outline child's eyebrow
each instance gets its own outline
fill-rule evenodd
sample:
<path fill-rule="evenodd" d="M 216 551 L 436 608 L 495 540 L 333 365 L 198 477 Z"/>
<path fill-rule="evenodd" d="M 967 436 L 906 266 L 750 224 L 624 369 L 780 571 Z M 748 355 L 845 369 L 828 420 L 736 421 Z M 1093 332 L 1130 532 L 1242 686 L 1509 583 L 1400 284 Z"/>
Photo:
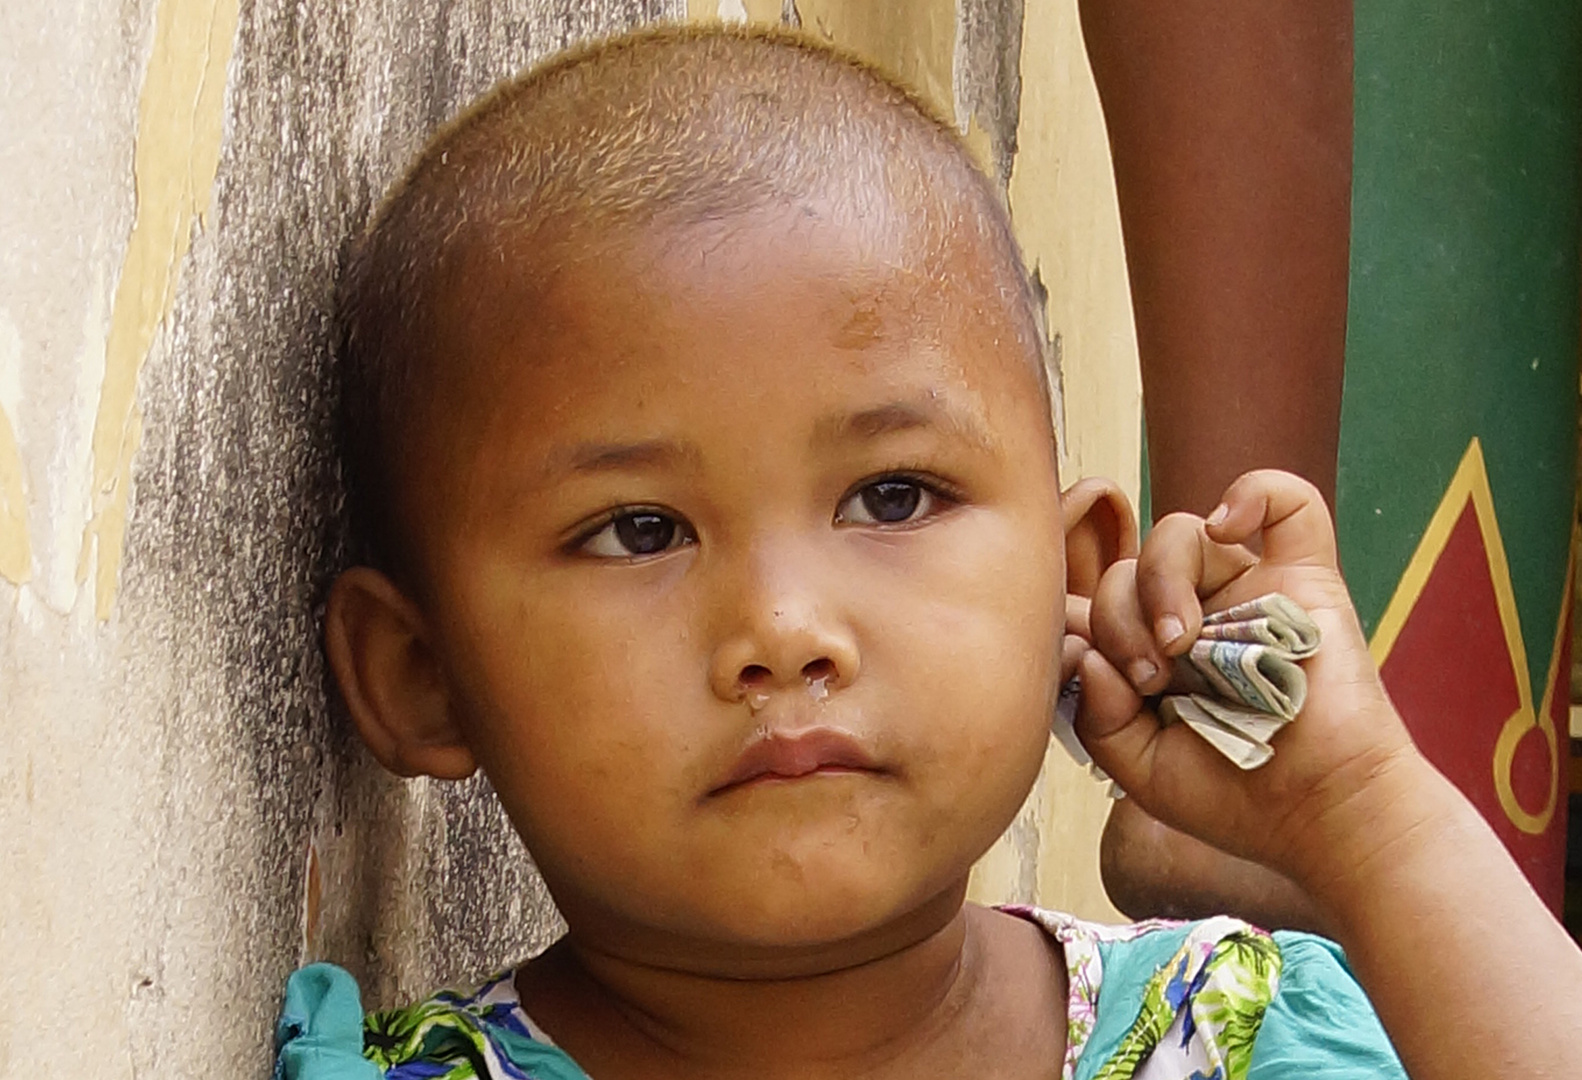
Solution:
<path fill-rule="evenodd" d="M 543 470 L 545 474 L 578 473 L 594 473 L 646 467 L 653 468 L 678 463 L 696 465 L 700 455 L 695 447 L 667 440 L 654 439 L 631 443 L 582 443 L 551 454 L 545 461 Z"/>
<path fill-rule="evenodd" d="M 822 419 L 816 425 L 813 437 L 814 444 L 869 441 L 891 434 L 925 428 L 941 429 L 978 447 L 992 451 L 997 445 L 978 418 L 931 395 L 914 401 L 896 401 Z M 630 442 L 586 442 L 555 450 L 544 459 L 540 475 L 547 477 L 683 465 L 697 467 L 702 459 L 699 449 L 689 444 L 660 438 Z"/>
<path fill-rule="evenodd" d="M 986 450 L 994 450 L 996 443 L 978 418 L 932 394 L 914 401 L 896 401 L 820 420 L 815 431 L 815 442 L 869 441 L 887 435 L 922 428 L 942 428 L 951 434 Z"/>

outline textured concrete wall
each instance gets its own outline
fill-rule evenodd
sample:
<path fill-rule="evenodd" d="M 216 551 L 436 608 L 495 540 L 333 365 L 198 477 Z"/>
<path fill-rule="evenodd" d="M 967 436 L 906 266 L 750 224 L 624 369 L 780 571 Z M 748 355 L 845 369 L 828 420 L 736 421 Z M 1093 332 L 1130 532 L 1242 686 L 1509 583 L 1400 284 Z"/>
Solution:
<path fill-rule="evenodd" d="M 661 0 L 446 0 L 425 5 L 373 0 L 66 0 L 15 0 L 0 6 L 0 553 L 0 923 L 0 1076 L 262 1076 L 282 977 L 305 957 L 330 954 L 361 970 L 376 1000 L 472 974 L 550 938 L 555 918 L 521 851 L 478 786 L 404 785 L 377 775 L 326 706 L 316 608 L 338 544 L 335 484 L 327 450 L 324 344 L 327 301 L 345 236 L 433 126 L 490 83 L 574 39 L 674 12 Z"/>
<path fill-rule="evenodd" d="M 979 156 L 1004 185 L 1025 243 L 1050 291 L 1051 327 L 1062 343 L 1067 473 L 1105 472 L 1136 485 L 1138 420 L 1135 363 L 1107 158 L 1070 1 L 1023 6 L 1018 0 L 909 0 L 893 3 L 640 0 L 247 0 L 7 0 L 0 8 L 0 950 L 0 1076 L 265 1076 L 270 1025 L 284 974 L 302 960 L 328 956 L 355 968 L 375 1004 L 474 975 L 549 941 L 557 922 L 529 863 L 481 784 L 403 783 L 381 775 L 349 738 L 326 694 L 317 636 L 317 606 L 341 546 L 324 374 L 327 299 L 345 238 L 426 133 L 490 82 L 575 39 L 662 16 L 791 18 L 898 69 L 961 119 Z M 1055 759 L 1024 814 L 977 875 L 978 896 L 1040 899 L 1088 914 L 1105 914 L 1093 850 L 1103 799 L 1082 774 Z"/>

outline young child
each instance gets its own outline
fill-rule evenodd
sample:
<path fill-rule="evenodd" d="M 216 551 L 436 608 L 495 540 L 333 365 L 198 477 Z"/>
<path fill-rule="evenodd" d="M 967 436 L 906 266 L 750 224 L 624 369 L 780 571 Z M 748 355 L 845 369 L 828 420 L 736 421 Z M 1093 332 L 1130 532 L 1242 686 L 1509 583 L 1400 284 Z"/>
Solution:
<path fill-rule="evenodd" d="M 568 922 L 562 942 L 481 988 L 366 1018 L 345 972 L 318 964 L 292 977 L 280 1026 L 279 1075 L 297 1080 L 499 1078 L 1242 1077 L 1403 1075 L 1390 1042 L 1334 945 L 1303 934 L 1267 934 L 1231 919 L 1100 928 L 1054 912 L 965 905 L 968 870 L 1012 819 L 1039 770 L 1058 688 L 1079 666 L 1088 690 L 1079 731 L 1098 762 L 1156 818 L 1293 876 L 1326 911 L 1418 1080 L 1506 1071 L 1546 1076 L 1576 1050 L 1582 965 L 1472 810 L 1417 757 L 1379 687 L 1337 572 L 1328 518 L 1308 487 L 1279 473 L 1244 477 L 1211 519 L 1170 518 L 1130 561 L 1131 514 L 1112 485 L 1086 480 L 1060 495 L 1037 308 L 1001 205 L 948 128 L 883 77 L 806 41 L 774 34 L 668 29 L 615 40 L 562 58 L 496 91 L 435 138 L 357 246 L 343 291 L 347 474 L 372 561 L 340 576 L 326 611 L 326 647 L 349 711 L 374 754 L 396 773 L 460 779 L 483 767 Z M 1180 726 L 1161 729 L 1142 701 L 1197 632 L 1200 612 L 1278 588 L 1312 611 L 1326 632 L 1307 707 L 1263 771 L 1241 775 Z M 1517 1001 L 1554 1039 L 1538 1047 L 1512 1033 Z"/>

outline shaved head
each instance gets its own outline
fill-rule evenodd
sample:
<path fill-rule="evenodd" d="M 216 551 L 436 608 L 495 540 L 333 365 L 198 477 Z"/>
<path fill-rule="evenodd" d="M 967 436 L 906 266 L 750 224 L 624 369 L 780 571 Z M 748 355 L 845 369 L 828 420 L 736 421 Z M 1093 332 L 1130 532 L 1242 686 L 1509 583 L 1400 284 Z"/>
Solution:
<path fill-rule="evenodd" d="M 885 238 L 885 259 L 926 282 L 945 279 L 949 252 L 971 244 L 993 268 L 992 296 L 974 298 L 1003 319 L 1043 375 L 1042 311 L 1024 269 L 1000 198 L 951 127 L 917 97 L 873 68 L 799 35 L 776 31 L 668 27 L 605 41 L 563 55 L 500 86 L 437 134 L 385 200 L 351 254 L 338 302 L 346 481 L 355 524 L 376 562 L 398 573 L 405 568 L 399 492 L 434 383 L 465 362 L 450 328 L 490 267 L 506 267 L 526 301 L 568 255 L 621 235 L 711 226 L 774 209 L 799 209 Z"/>

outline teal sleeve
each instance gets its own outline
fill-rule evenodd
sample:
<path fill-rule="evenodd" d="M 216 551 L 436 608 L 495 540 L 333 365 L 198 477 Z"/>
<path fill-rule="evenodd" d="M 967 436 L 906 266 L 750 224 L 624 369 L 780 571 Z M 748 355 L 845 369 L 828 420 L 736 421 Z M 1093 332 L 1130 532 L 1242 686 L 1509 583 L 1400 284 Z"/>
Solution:
<path fill-rule="evenodd" d="M 333 965 L 319 963 L 300 969 L 289 978 L 276 1033 L 277 1054 L 274 1080 L 382 1080 L 383 1071 L 363 1057 L 363 1014 L 358 987 L 348 972 Z"/>
<path fill-rule="evenodd" d="M 1326 939 L 1303 933 L 1278 931 L 1273 935 L 1284 959 L 1278 991 L 1267 1011 L 1253 1047 L 1248 1080 L 1364 1080 L 1405 1080 L 1406 1074 L 1364 991 L 1353 976 L 1339 947 Z"/>

